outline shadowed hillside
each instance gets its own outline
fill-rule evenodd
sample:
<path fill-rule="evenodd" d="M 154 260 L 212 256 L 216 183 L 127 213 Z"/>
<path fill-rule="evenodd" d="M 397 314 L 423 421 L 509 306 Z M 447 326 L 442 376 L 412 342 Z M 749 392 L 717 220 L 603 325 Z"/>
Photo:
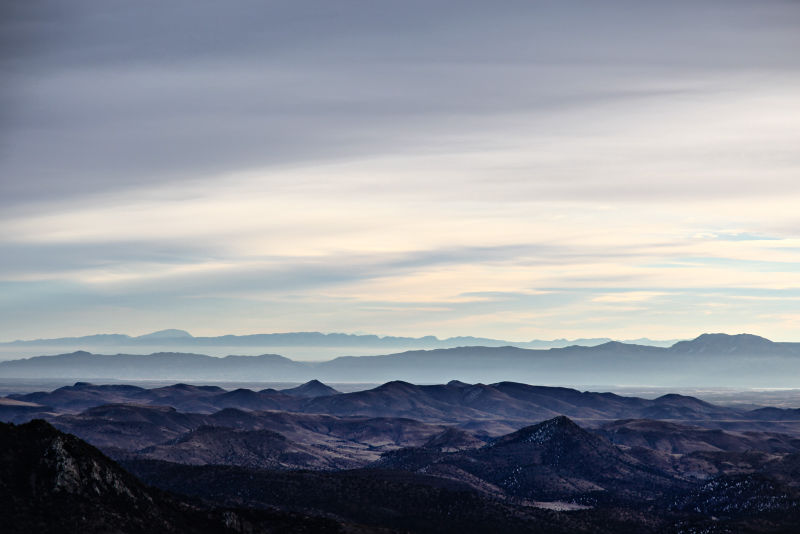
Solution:
<path fill-rule="evenodd" d="M 291 531 L 304 532 L 340 532 L 343 527 L 332 521 L 287 514 L 211 509 L 166 494 L 146 486 L 97 450 L 71 435 L 61 433 L 43 421 L 35 421 L 19 426 L 0 424 L 0 512 L 3 518 L 2 531 L 12 534 L 80 532 L 99 533 L 119 532 L 124 533 L 267 533 Z"/>

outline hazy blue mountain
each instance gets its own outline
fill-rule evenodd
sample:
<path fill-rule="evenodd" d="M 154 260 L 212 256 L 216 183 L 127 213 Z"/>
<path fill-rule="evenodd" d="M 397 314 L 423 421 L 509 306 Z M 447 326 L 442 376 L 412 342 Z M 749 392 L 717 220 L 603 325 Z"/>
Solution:
<path fill-rule="evenodd" d="M 302 362 L 276 355 L 211 357 L 206 355 L 168 352 L 143 355 L 127 354 L 103 355 L 80 351 L 73 353 L 0 362 L 0 377 L 17 378 L 90 378 L 205 380 L 285 381 L 302 382 L 314 379 L 337 382 L 381 382 L 400 380 L 417 383 L 440 383 L 454 379 L 466 382 L 498 382 L 510 380 L 549 385 L 614 384 L 618 385 L 721 386 L 749 387 L 754 386 L 797 387 L 800 374 L 800 343 L 777 343 L 753 335 L 704 334 L 695 339 L 665 347 L 609 342 L 594 347 L 578 346 L 540 350 L 506 346 L 502 347 L 469 346 L 446 349 L 419 350 L 376 356 L 340 357 L 322 362 Z"/>
<path fill-rule="evenodd" d="M 135 340 L 162 340 L 189 339 L 193 339 L 193 336 L 187 331 L 176 329 L 165 329 L 136 337 Z"/>
<path fill-rule="evenodd" d="M 326 360 L 337 356 L 348 355 L 384 354 L 388 352 L 417 349 L 424 350 L 470 346 L 483 346 L 490 347 L 513 346 L 532 349 L 544 349 L 564 347 L 575 345 L 594 346 L 609 342 L 609 338 L 513 341 L 465 336 L 440 339 L 434 336 L 412 337 L 382 336 L 362 334 L 299 332 L 241 335 L 227 335 L 212 337 L 196 337 L 183 330 L 168 329 L 135 337 L 122 334 L 102 334 L 79 337 L 11 341 L 0 344 L 0 360 L 39 355 L 44 351 L 51 354 L 78 351 L 109 353 L 142 352 L 197 352 L 214 356 L 224 356 L 231 353 L 254 355 L 271 352 L 279 352 L 299 360 Z M 670 346 L 674 341 L 657 341 L 642 339 L 635 342 L 646 345 Z"/>
<path fill-rule="evenodd" d="M 130 354 L 102 355 L 81 351 L 72 353 L 52 356 L 42 356 L 19 360 L 0 362 L 0 375 L 17 377 L 50 377 L 63 376 L 93 378 L 144 378 L 179 379 L 189 378 L 222 380 L 229 379 L 244 379 L 248 376 L 258 376 L 299 375 L 305 371 L 307 365 L 276 355 L 267 354 L 259 356 L 230 356 L 219 358 L 198 354 L 174 353 L 157 353 L 145 355 Z"/>
<path fill-rule="evenodd" d="M 759 336 L 748 334 L 726 335 L 728 334 L 704 334 L 692 340 L 682 341 L 676 343 L 670 348 L 673 353 L 692 354 L 774 354 L 778 355 L 791 354 L 800 355 L 800 343 L 788 343 L 774 342 Z"/>

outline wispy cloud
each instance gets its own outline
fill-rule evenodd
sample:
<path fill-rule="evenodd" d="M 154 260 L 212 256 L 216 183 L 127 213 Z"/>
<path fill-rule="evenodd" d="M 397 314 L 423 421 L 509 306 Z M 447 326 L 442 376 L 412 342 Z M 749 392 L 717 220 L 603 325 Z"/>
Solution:
<path fill-rule="evenodd" d="M 592 302 L 615 303 L 635 303 L 649 301 L 667 294 L 663 292 L 632 291 L 628 292 L 620 292 L 601 295 L 593 298 Z"/>

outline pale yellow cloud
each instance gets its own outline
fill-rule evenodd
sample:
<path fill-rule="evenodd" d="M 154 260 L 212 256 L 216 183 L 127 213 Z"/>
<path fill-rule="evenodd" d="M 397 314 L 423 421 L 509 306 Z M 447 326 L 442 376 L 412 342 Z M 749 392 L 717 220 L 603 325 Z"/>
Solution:
<path fill-rule="evenodd" d="M 636 291 L 629 292 L 613 293 L 601 295 L 593 298 L 591 302 L 608 303 L 632 303 L 648 301 L 658 297 L 666 295 L 668 293 L 658 292 Z"/>

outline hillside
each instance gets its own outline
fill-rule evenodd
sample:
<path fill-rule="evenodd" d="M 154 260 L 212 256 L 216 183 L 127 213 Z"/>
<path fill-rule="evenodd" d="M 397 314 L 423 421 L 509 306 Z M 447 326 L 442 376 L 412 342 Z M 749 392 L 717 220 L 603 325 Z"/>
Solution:
<path fill-rule="evenodd" d="M 170 533 L 264 533 L 291 530 L 311 532 L 340 532 L 340 525 L 330 520 L 275 513 L 210 509 L 187 502 L 146 486 L 93 447 L 73 436 L 61 433 L 43 421 L 34 421 L 20 426 L 0 424 L 0 512 L 3 518 L 3 532 L 11 534 L 81 532 L 97 534 L 115 532 L 128 534 L 157 532 Z"/>

